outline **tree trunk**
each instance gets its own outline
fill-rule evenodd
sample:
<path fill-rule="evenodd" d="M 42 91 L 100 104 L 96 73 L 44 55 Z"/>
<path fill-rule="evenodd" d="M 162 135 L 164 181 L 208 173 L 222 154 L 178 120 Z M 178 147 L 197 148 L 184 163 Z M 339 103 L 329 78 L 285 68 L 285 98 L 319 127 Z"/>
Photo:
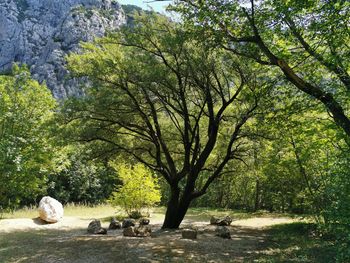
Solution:
<path fill-rule="evenodd" d="M 175 229 L 179 228 L 180 225 L 185 216 L 191 202 L 191 198 L 186 196 L 182 198 L 180 203 L 180 189 L 176 186 L 172 187 L 171 188 L 171 194 L 170 199 L 168 203 L 165 218 L 163 224 L 162 229 Z"/>
<path fill-rule="evenodd" d="M 342 106 L 338 102 L 331 94 L 326 92 L 319 87 L 310 83 L 299 77 L 297 73 L 289 65 L 286 61 L 275 56 L 265 44 L 260 36 L 256 27 L 252 19 L 251 22 L 257 38 L 258 38 L 257 43 L 259 47 L 262 51 L 269 59 L 271 63 L 279 67 L 289 81 L 295 85 L 298 89 L 310 95 L 322 103 L 327 109 L 331 113 L 332 117 L 337 125 L 350 137 L 350 120 L 346 114 Z"/>
<path fill-rule="evenodd" d="M 217 205 L 222 208 L 224 207 L 223 203 L 224 197 L 224 187 L 222 184 L 219 188 L 219 194 L 218 198 Z"/>
<path fill-rule="evenodd" d="M 256 188 L 255 197 L 254 212 L 255 212 L 260 209 L 260 184 L 259 180 L 256 180 Z"/>
<path fill-rule="evenodd" d="M 285 197 L 283 193 L 282 194 L 281 198 L 282 196 L 282 209 L 281 209 L 283 214 L 284 212 L 285 214 Z"/>

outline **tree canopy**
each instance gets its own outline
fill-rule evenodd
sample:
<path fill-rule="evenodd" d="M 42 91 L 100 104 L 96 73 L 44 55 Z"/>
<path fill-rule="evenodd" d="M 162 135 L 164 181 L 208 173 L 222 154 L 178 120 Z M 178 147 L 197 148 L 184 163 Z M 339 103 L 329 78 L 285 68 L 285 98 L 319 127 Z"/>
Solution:
<path fill-rule="evenodd" d="M 0 76 L 0 178 L 1 182 L 0 187 L 0 207 L 5 208 L 14 208 L 26 200 L 35 200 L 37 194 L 46 190 L 45 179 L 53 168 L 53 157 L 51 144 L 49 136 L 49 127 L 47 123 L 51 119 L 56 103 L 47 87 L 38 83 L 30 78 L 30 74 L 27 68 L 15 65 L 11 75 L 6 75 Z"/>
<path fill-rule="evenodd" d="M 224 50 L 212 50 L 201 41 L 195 40 L 178 26 L 161 16 L 139 16 L 134 28 L 126 28 L 119 33 L 97 40 L 96 44 L 83 44 L 84 53 L 69 56 L 70 69 L 78 76 L 87 76 L 93 81 L 90 93 L 78 104 L 69 118 L 76 120 L 83 131 L 80 135 L 80 140 L 88 142 L 97 141 L 105 143 L 110 152 L 123 152 L 128 154 L 163 176 L 171 188 L 171 195 L 164 227 L 178 227 L 182 220 L 192 200 L 204 194 L 211 183 L 224 172 L 226 164 L 235 159 L 241 159 L 245 136 L 242 131 L 254 114 L 266 89 L 256 73 Z M 206 177 L 200 185 L 198 178 Z"/>
<path fill-rule="evenodd" d="M 349 72 L 349 44 L 350 36 L 348 27 L 350 7 L 348 1 L 276 1 L 272 0 L 262 1 L 214 1 L 210 0 L 202 1 L 184 1 L 178 1 L 175 9 L 181 13 L 190 26 L 194 26 L 212 42 L 214 46 L 220 46 L 240 56 L 249 58 L 261 65 L 273 68 L 279 68 L 287 80 L 296 87 L 324 105 L 325 109 L 331 114 L 335 122 L 349 137 L 350 134 L 350 120 L 347 114 L 349 102 L 348 98 L 350 83 Z"/>

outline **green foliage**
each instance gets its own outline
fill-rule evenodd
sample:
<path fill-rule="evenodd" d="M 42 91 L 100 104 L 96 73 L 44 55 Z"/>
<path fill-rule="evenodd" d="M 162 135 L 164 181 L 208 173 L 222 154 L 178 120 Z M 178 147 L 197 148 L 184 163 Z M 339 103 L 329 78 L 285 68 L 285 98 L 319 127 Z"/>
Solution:
<path fill-rule="evenodd" d="M 91 150 L 78 145 L 70 145 L 60 150 L 60 158 L 55 162 L 59 169 L 48 177 L 47 187 L 48 185 L 47 193 L 58 200 L 63 203 L 83 203 L 91 205 L 104 202 L 112 193 L 119 181 L 116 177 L 113 169 L 104 163 L 99 161 L 92 161 L 88 153 Z"/>
<path fill-rule="evenodd" d="M 348 1 L 276 1 L 272 0 L 262 1 L 252 1 L 198 0 L 192 1 L 185 0 L 176 2 L 175 9 L 181 13 L 188 26 L 198 34 L 206 36 L 213 47 L 221 46 L 242 57 L 247 57 L 261 66 L 270 68 L 272 73 L 277 73 L 276 68 L 283 74 L 288 83 L 311 97 L 331 113 L 333 120 L 349 139 L 350 133 L 350 119 L 348 115 L 350 82 L 349 65 L 349 48 L 348 44 L 350 37 L 348 27 L 350 5 Z"/>
<path fill-rule="evenodd" d="M 339 156 L 331 171 L 331 176 L 324 193 L 324 198 L 326 202 L 322 214 L 325 220 L 324 230 L 335 237 L 337 250 L 337 258 L 338 262 L 346 262 L 350 261 L 350 184 L 350 171 L 349 167 L 350 163 L 348 152 L 347 151 L 342 153 L 343 156 Z"/>
<path fill-rule="evenodd" d="M 49 137 L 50 127 L 48 123 L 52 117 L 56 104 L 50 92 L 45 85 L 41 85 L 30 78 L 30 74 L 27 68 L 14 65 L 12 74 L 8 76 L 0 76 L 0 182 L 0 207 L 13 209 L 19 205 L 28 202 L 34 202 L 37 196 L 45 192 L 46 188 L 45 182 L 48 174 L 54 170 L 53 163 L 53 150 L 52 143 Z"/>
<path fill-rule="evenodd" d="M 126 5 L 122 5 L 122 8 L 126 16 L 127 22 L 127 26 L 130 27 L 135 26 L 135 17 L 144 13 L 145 14 L 152 14 L 153 12 L 154 11 L 144 10 L 138 6 L 127 4 Z"/>
<path fill-rule="evenodd" d="M 129 166 L 125 164 L 111 164 L 117 170 L 119 178 L 120 178 L 123 184 L 116 192 L 114 192 L 110 200 L 111 203 L 116 206 L 121 206 L 127 212 L 129 216 L 141 215 L 144 208 L 149 208 L 160 202 L 161 196 L 158 183 L 152 172 L 143 165 L 141 164 L 136 164 L 133 166 Z"/>
<path fill-rule="evenodd" d="M 256 178 L 252 175 L 253 169 L 249 169 L 246 165 L 241 163 L 238 161 L 228 166 L 228 170 L 229 169 L 234 167 L 234 172 L 228 173 L 224 175 L 218 180 L 214 183 L 212 187 L 208 190 L 207 194 L 196 200 L 193 205 L 197 207 L 209 207 L 218 208 L 235 209 L 245 211 L 253 211 L 254 209 L 255 194 Z"/>
<path fill-rule="evenodd" d="M 122 7 L 125 13 L 129 15 L 130 15 L 135 12 L 140 13 L 142 13 L 143 9 L 141 7 L 133 5 L 127 4 L 126 5 L 122 5 Z"/>
<path fill-rule="evenodd" d="M 66 115 L 71 124 L 80 127 L 80 134 L 76 134 L 81 141 L 92 143 L 99 142 L 104 152 L 113 155 L 121 155 L 142 162 L 162 176 L 171 188 L 170 195 L 177 204 L 169 205 L 180 211 L 180 217 L 185 216 L 182 211 L 186 210 L 193 199 L 205 194 L 210 184 L 226 171 L 226 165 L 236 159 L 240 160 L 243 153 L 248 150 L 245 143 L 249 138 L 255 112 L 270 86 L 265 85 L 263 70 L 258 71 L 248 63 L 237 60 L 235 56 L 222 49 L 213 50 L 206 45 L 205 41 L 196 39 L 179 24 L 173 23 L 166 18 L 155 14 L 137 16 L 135 13 L 135 27 L 124 28 L 119 32 L 97 40 L 93 43 L 83 43 L 83 53 L 71 54 L 68 58 L 69 69 L 77 76 L 90 78 L 91 84 L 87 96 L 65 108 Z M 176 191 L 185 192 L 177 195 Z"/>
<path fill-rule="evenodd" d="M 337 252 L 332 241 L 325 238 L 320 237 L 317 229 L 317 225 L 311 223 L 297 222 L 299 223 L 284 224 L 272 226 L 271 228 L 266 230 L 268 235 L 269 236 L 265 242 L 266 246 L 265 250 L 258 254 L 254 260 L 254 262 L 300 262 L 318 262 L 323 263 L 334 262 Z"/>

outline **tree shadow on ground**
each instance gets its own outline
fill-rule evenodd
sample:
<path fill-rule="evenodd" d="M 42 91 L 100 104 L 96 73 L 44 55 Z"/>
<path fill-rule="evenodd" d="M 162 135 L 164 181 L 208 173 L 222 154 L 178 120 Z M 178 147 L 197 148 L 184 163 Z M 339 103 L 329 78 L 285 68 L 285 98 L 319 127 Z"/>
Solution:
<path fill-rule="evenodd" d="M 252 258 L 255 262 L 311 262 L 324 263 L 335 262 L 336 250 L 333 241 L 320 236 L 314 223 L 299 222 L 295 223 L 276 225 L 266 229 L 266 235 L 264 249 L 259 251 L 261 252 Z"/>
<path fill-rule="evenodd" d="M 187 240 L 181 238 L 181 230 L 169 231 L 155 231 L 156 234 L 149 238 L 130 238 L 122 237 L 122 230 L 111 231 L 105 236 L 88 235 L 85 229 L 61 230 L 55 230 L 51 229 L 18 231 L 0 234 L 0 262 L 115 262 L 238 262 L 249 261 L 249 259 L 255 257 L 259 251 L 265 249 L 265 231 L 239 227 L 231 227 L 232 236 L 231 240 L 223 239 L 215 236 L 215 227 L 208 226 L 199 230 L 198 240 Z M 159 229 L 160 225 L 154 227 Z"/>

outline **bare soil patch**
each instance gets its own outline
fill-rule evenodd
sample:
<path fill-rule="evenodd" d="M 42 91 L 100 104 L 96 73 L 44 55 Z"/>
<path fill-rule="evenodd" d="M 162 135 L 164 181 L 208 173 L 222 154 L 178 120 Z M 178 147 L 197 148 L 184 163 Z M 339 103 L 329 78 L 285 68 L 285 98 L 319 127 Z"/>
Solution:
<path fill-rule="evenodd" d="M 123 237 L 121 230 L 108 231 L 107 236 L 87 235 L 86 230 L 87 226 L 91 219 L 87 217 L 66 217 L 61 221 L 54 224 L 44 224 L 40 219 L 6 219 L 0 221 L 0 262 L 135 262 L 248 262 L 264 249 L 267 235 L 266 227 L 276 224 L 293 222 L 296 220 L 289 218 L 254 218 L 234 221 L 230 227 L 232 240 L 223 239 L 215 236 L 215 227 L 203 221 L 184 220 L 182 227 L 193 226 L 197 227 L 199 232 L 197 240 L 186 240 L 181 238 L 181 230 L 161 230 L 162 217 L 151 221 L 154 234 L 149 238 L 137 238 Z M 107 221 L 103 226 L 108 227 Z"/>

